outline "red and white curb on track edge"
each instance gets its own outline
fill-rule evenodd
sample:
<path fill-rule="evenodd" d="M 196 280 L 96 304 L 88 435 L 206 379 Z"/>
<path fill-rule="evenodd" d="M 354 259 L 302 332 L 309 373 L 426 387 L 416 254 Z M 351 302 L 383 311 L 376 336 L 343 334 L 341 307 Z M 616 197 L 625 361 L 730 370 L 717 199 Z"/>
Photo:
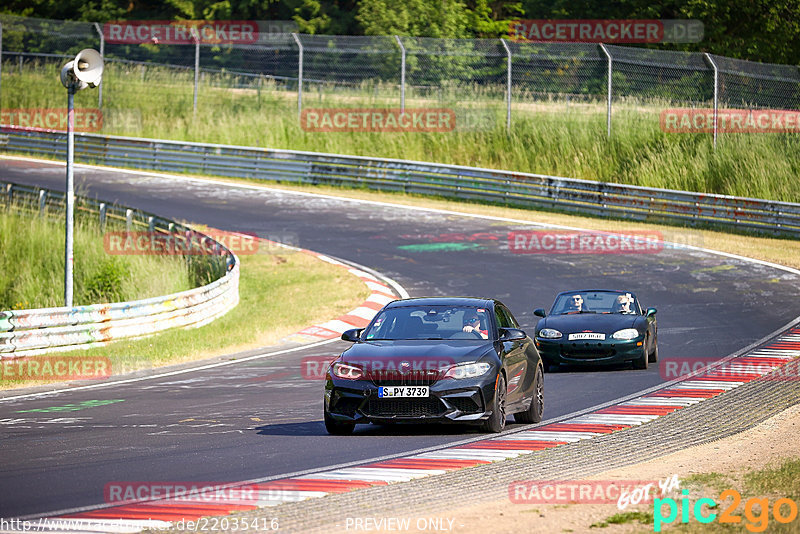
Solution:
<path fill-rule="evenodd" d="M 758 379 L 800 357 L 800 327 L 794 326 L 767 344 L 734 357 L 723 359 L 724 369 L 709 369 L 699 378 L 691 376 L 634 398 L 565 420 L 517 432 L 437 450 L 350 467 L 328 470 L 256 484 L 247 483 L 248 488 L 258 486 L 259 498 L 246 502 L 209 503 L 199 500 L 152 500 L 63 515 L 53 519 L 81 521 L 72 527 L 72 531 L 137 532 L 141 529 L 167 527 L 170 522 L 197 520 L 205 516 L 215 516 L 350 491 L 361 488 L 407 481 L 468 467 L 495 462 L 641 425 L 662 416 L 714 397 L 748 382 Z M 322 327 L 335 333 L 338 323 Z"/>
<path fill-rule="evenodd" d="M 409 296 L 402 287 L 398 286 L 394 289 L 381 281 L 378 277 L 363 270 L 352 266 L 324 254 L 274 241 L 262 238 L 258 238 L 262 242 L 288 250 L 307 254 L 327 263 L 345 269 L 352 275 L 360 279 L 371 292 L 368 298 L 356 308 L 341 316 L 323 323 L 307 327 L 300 331 L 285 338 L 280 341 L 293 341 L 305 343 L 337 338 L 345 331 L 349 329 L 366 327 L 375 314 L 388 303 L 399 298 L 405 298 Z M 251 236 L 226 231 L 225 233 L 247 237 Z"/>
<path fill-rule="evenodd" d="M 379 280 L 376 276 L 319 253 L 303 250 L 325 262 L 347 269 L 349 273 L 359 278 L 371 292 L 369 296 L 360 306 L 337 318 L 323 323 L 306 328 L 287 339 L 292 340 L 299 337 L 301 341 L 311 341 L 321 339 L 329 339 L 339 337 L 345 330 L 365 327 L 380 309 L 390 302 L 398 298 L 390 287 Z"/>

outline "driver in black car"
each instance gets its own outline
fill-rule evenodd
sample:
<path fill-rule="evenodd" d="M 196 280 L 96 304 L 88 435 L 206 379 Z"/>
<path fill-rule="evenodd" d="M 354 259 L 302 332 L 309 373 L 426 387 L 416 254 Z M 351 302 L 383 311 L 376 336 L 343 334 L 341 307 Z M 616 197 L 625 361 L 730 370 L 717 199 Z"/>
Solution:
<path fill-rule="evenodd" d="M 471 332 L 476 333 L 484 339 L 488 339 L 488 330 L 482 330 L 480 327 L 480 319 L 476 314 L 473 314 L 465 316 L 464 323 L 463 332 Z"/>

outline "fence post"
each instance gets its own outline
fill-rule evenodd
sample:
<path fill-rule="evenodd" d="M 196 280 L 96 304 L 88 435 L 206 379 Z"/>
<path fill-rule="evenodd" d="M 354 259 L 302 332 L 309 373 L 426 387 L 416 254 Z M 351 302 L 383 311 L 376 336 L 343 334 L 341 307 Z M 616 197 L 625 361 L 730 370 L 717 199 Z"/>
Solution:
<path fill-rule="evenodd" d="M 303 75 L 303 59 L 304 51 L 303 46 L 297 34 L 295 33 L 291 33 L 299 49 L 298 62 L 298 121 L 302 110 L 302 97 Z"/>
<path fill-rule="evenodd" d="M 2 23 L 0 23 L 0 109 L 2 109 L 2 65 L 3 57 L 2 50 L 3 52 L 2 45 L 2 38 L 3 30 Z"/>
<path fill-rule="evenodd" d="M 99 23 L 94 23 L 94 26 L 99 35 L 100 39 L 100 46 L 99 51 L 105 62 L 104 51 L 104 46 L 105 42 L 103 33 L 100 27 Z M 102 78 L 98 86 L 98 108 L 102 110 L 103 100 L 103 83 Z"/>
<path fill-rule="evenodd" d="M 612 81 L 613 61 L 611 55 L 604 44 L 600 43 L 599 45 L 607 59 L 607 132 L 607 137 L 610 138 L 611 132 L 612 95 Z"/>
<path fill-rule="evenodd" d="M 713 70 L 713 144 L 713 148 L 716 149 L 718 128 L 718 68 L 714 60 L 708 53 L 704 53 L 704 58 Z"/>
<path fill-rule="evenodd" d="M 198 89 L 199 75 L 199 65 L 200 43 L 199 35 L 195 27 L 191 28 L 193 37 L 195 42 L 195 53 L 194 76 L 193 110 L 195 113 L 197 110 Z"/>
<path fill-rule="evenodd" d="M 405 106 L 405 89 L 406 67 L 406 50 L 399 36 L 395 35 L 395 39 L 401 51 L 401 112 L 404 112 Z"/>
<path fill-rule="evenodd" d="M 507 131 L 510 130 L 511 118 L 512 83 L 512 53 L 505 39 L 501 38 L 501 42 L 506 50 L 507 60 L 507 81 L 506 100 L 507 114 L 506 127 Z"/>
<path fill-rule="evenodd" d="M 101 233 L 105 231 L 106 221 L 106 203 L 100 203 L 99 208 L 99 219 Z"/>
<path fill-rule="evenodd" d="M 127 209 L 126 212 L 126 231 L 130 233 L 132 231 L 133 221 L 133 210 L 131 209 Z"/>
<path fill-rule="evenodd" d="M 44 216 L 47 197 L 47 190 L 43 189 L 39 189 L 39 215 L 40 217 Z"/>

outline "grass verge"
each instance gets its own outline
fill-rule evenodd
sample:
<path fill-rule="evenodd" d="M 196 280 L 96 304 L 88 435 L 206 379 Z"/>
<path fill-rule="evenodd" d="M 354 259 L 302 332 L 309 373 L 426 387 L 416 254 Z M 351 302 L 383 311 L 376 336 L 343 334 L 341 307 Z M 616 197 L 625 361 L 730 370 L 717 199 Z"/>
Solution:
<path fill-rule="evenodd" d="M 73 277 L 74 305 L 129 301 L 169 294 L 190 289 L 199 285 L 193 278 L 185 261 L 178 257 L 160 256 L 119 256 L 106 254 L 102 233 L 98 224 L 84 217 L 77 216 L 74 229 L 74 264 Z M 59 307 L 64 305 L 64 218 L 42 218 L 28 213 L 12 210 L 0 212 L 0 310 Z"/>
<path fill-rule="evenodd" d="M 795 533 L 800 529 L 798 510 L 800 503 L 800 458 L 786 458 L 758 470 L 749 470 L 736 474 L 704 473 L 686 479 L 681 486 L 690 488 L 689 502 L 692 507 L 687 523 L 682 523 L 680 514 L 668 527 L 668 531 L 677 533 L 746 532 Z M 701 498 L 711 498 L 717 505 L 703 505 L 703 514 L 717 513 L 715 520 L 707 524 L 699 523 L 694 514 L 694 504 Z M 723 494 L 726 489 L 733 489 L 739 496 Z M 783 520 L 776 519 L 776 509 Z M 664 515 L 669 509 L 665 505 Z"/>
<path fill-rule="evenodd" d="M 113 375 L 190 361 L 266 346 L 309 325 L 333 318 L 352 309 L 365 300 L 370 293 L 363 283 L 344 269 L 323 262 L 308 254 L 286 251 L 241 256 L 240 302 L 232 311 L 202 328 L 170 330 L 153 337 L 115 342 L 106 346 L 60 353 L 65 356 L 94 357 L 109 357 Z M 0 380 L 0 388 L 5 389 L 39 385 L 47 382 L 39 380 Z"/>

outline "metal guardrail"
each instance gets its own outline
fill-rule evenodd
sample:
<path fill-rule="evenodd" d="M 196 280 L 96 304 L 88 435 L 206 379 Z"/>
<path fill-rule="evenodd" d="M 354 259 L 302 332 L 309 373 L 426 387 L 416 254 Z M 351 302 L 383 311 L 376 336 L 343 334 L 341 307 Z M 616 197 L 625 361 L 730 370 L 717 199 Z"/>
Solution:
<path fill-rule="evenodd" d="M 239 261 L 235 254 L 222 244 L 203 234 L 178 223 L 141 211 L 82 197 L 76 197 L 76 214 L 90 214 L 98 216 L 102 227 L 113 224 L 123 227 L 128 231 L 143 229 L 156 234 L 168 235 L 187 249 L 197 245 L 214 254 L 192 257 L 197 261 L 209 261 L 219 278 L 204 286 L 173 294 L 136 301 L 82 306 L 23 310 L 0 311 L 0 359 L 21 357 L 86 347 L 124 338 L 140 337 L 176 327 L 199 327 L 225 314 L 238 304 Z M 4 207 L 14 206 L 44 214 L 53 210 L 64 210 L 64 193 L 0 181 Z"/>
<path fill-rule="evenodd" d="M 800 204 L 730 196 L 689 192 L 479 168 L 400 160 L 174 141 L 82 134 L 75 134 L 75 160 L 111 166 L 312 184 L 360 187 L 383 191 L 393 191 L 565 211 L 643 221 L 752 230 L 773 234 L 800 236 Z M 51 155 L 66 150 L 66 133 L 50 131 L 34 131 L 17 127 L 1 127 L 8 140 L 0 145 L 0 150 L 31 155 Z"/>

